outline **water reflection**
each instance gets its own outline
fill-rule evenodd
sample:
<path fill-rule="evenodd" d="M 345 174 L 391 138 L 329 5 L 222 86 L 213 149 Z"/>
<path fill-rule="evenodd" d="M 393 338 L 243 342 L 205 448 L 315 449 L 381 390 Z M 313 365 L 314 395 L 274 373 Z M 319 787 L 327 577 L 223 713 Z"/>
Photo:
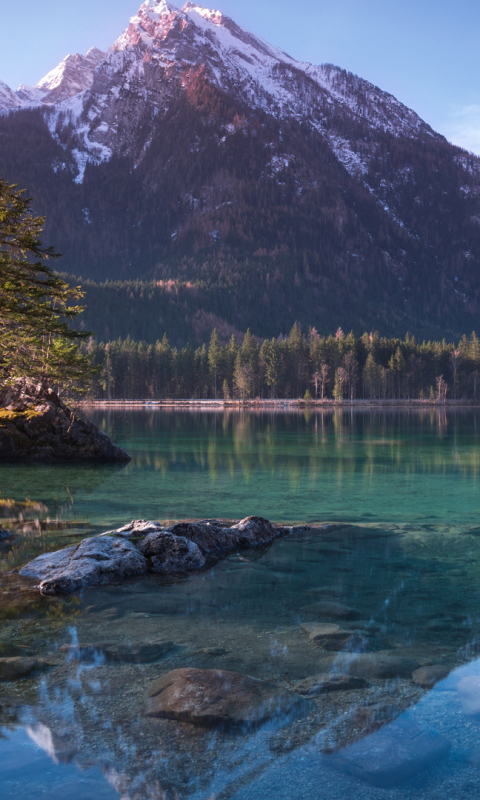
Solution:
<path fill-rule="evenodd" d="M 468 784 L 472 793 L 480 788 L 478 740 L 480 703 L 480 663 L 476 658 L 480 624 L 477 581 L 480 540 L 478 529 L 432 525 L 368 525 L 339 528 L 328 533 L 308 531 L 278 541 L 265 550 L 231 555 L 209 571 L 179 582 L 155 577 L 83 592 L 69 618 L 63 601 L 52 601 L 50 614 L 25 616 L 0 632 L 1 641 L 30 646 L 39 662 L 37 672 L 24 680 L 0 684 L 0 706 L 5 740 L 0 743 L 0 778 L 5 797 L 28 798 L 63 792 L 90 791 L 92 797 L 218 799 L 339 798 L 450 798 L 463 795 L 459 788 Z M 295 715 L 278 716 L 250 731 L 207 729 L 169 719 L 151 719 L 144 714 L 144 694 L 159 676 L 181 667 L 241 672 L 304 698 Z M 412 672 L 430 665 L 450 674 L 430 689 L 412 679 Z M 317 689 L 321 681 L 345 674 L 358 679 L 349 686 Z M 345 643 L 329 636 L 334 627 L 350 633 Z M 322 625 L 322 636 L 311 636 Z"/>
<path fill-rule="evenodd" d="M 0 682 L 0 777 L 3 798 L 103 798 L 213 800 L 389 798 L 460 798 L 480 792 L 479 724 L 475 712 L 480 649 L 479 583 L 480 537 L 477 480 L 479 461 L 477 411 L 355 411 L 339 409 L 327 412 L 274 413 L 129 411 L 124 442 L 134 458 L 128 467 L 0 467 L 0 526 L 12 535 L 0 541 L 0 657 L 33 657 L 37 668 L 24 679 Z M 180 581 L 154 577 L 89 591 L 69 599 L 41 598 L 35 588 L 10 570 L 46 549 L 53 549 L 134 519 L 238 518 L 256 512 L 277 521 L 338 520 L 342 525 L 326 534 L 313 531 L 282 539 L 266 550 L 231 555 L 211 570 Z M 302 698 L 295 715 L 277 717 L 249 732 L 203 729 L 170 719 L 151 719 L 144 714 L 144 694 L 159 676 L 183 667 L 241 672 Z M 396 749 L 414 754 L 410 741 L 423 742 L 423 760 L 409 756 L 398 766 L 382 754 L 383 784 L 378 787 L 361 764 L 372 763 L 371 753 Z M 430 666 L 450 673 L 430 690 L 411 678 L 414 671 Z M 95 412 L 96 420 L 107 429 L 126 412 Z"/>

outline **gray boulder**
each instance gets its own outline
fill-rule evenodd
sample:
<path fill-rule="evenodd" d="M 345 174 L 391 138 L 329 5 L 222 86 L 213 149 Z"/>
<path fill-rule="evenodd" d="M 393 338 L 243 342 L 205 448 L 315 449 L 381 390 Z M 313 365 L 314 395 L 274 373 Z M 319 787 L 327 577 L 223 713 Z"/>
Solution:
<path fill-rule="evenodd" d="M 193 541 L 206 556 L 246 547 L 253 548 L 268 544 L 283 533 L 283 529 L 275 528 L 266 518 L 251 516 L 230 527 L 226 526 L 215 520 L 202 521 L 196 523 L 182 522 L 169 527 L 168 531 L 178 536 L 182 536 Z"/>
<path fill-rule="evenodd" d="M 140 539 L 151 533 L 166 530 L 160 523 L 155 521 L 135 520 L 120 528 L 107 531 L 101 534 L 101 536 L 109 536 L 113 535 L 128 539 Z"/>
<path fill-rule="evenodd" d="M 164 531 L 150 532 L 137 547 L 145 557 L 149 558 L 152 572 L 181 573 L 200 569 L 205 566 L 206 561 L 198 546 L 192 541 L 183 537 Z"/>
<path fill-rule="evenodd" d="M 258 724 L 278 715 L 288 713 L 300 700 L 293 692 L 279 692 L 273 685 L 236 672 L 184 668 L 172 671 L 164 675 L 151 686 L 147 693 L 145 704 L 145 712 L 147 716 L 173 719 L 205 727 L 247 727 Z"/>
<path fill-rule="evenodd" d="M 92 423 L 81 419 L 65 406 L 52 389 L 28 379 L 18 379 L 13 385 L 0 391 L 0 406 L 5 412 L 0 425 L 0 462 L 24 460 L 49 461 L 129 461 L 130 457 L 124 450 L 113 443 L 109 437 Z"/>
<path fill-rule="evenodd" d="M 124 580 L 130 577 L 146 573 L 148 568 L 147 560 L 130 541 L 115 537 L 106 536 L 85 539 L 77 546 L 71 546 L 56 552 L 44 554 L 28 564 L 19 571 L 22 576 L 34 578 L 40 580 L 40 592 L 45 595 L 59 595 L 68 594 L 88 586 L 95 586 Z"/>

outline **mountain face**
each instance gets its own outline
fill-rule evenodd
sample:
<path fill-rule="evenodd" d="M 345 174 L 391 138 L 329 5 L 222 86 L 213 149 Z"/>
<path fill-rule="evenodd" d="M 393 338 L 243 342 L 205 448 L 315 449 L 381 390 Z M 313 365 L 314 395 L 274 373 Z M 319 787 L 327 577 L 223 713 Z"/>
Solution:
<path fill-rule="evenodd" d="M 106 54 L 93 48 L 84 56 L 69 56 L 33 88 L 22 87 L 14 93 L 0 82 L 0 175 L 27 188 L 39 212 L 48 216 L 45 237 L 64 253 L 63 269 L 93 280 L 160 280 L 170 287 L 169 303 L 180 285 L 188 297 L 178 314 L 203 312 L 240 330 L 249 325 L 260 335 L 275 335 L 297 319 L 304 325 L 377 328 L 385 333 L 457 331 L 474 326 L 480 303 L 480 159 L 453 146 L 395 98 L 354 75 L 331 65 L 314 66 L 302 63 L 240 28 L 229 18 L 188 1 L 181 11 L 163 0 L 147 0 Z M 160 307 L 157 324 L 166 316 Z"/>

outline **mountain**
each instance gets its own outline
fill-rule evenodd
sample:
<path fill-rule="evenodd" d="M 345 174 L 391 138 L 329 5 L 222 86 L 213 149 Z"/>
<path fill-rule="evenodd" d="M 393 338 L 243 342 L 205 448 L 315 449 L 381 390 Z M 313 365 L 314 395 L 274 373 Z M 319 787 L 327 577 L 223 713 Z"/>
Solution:
<path fill-rule="evenodd" d="M 297 60 L 239 27 L 231 18 L 189 2 L 181 10 L 162 0 L 147 0 L 106 54 L 92 48 L 85 56 L 69 56 L 32 89 L 12 90 L 0 83 L 0 175 L 29 189 L 39 212 L 47 215 L 45 237 L 64 253 L 62 269 L 91 281 L 147 281 L 131 297 L 148 293 L 149 280 L 166 288 L 148 314 L 154 339 L 174 304 L 178 323 L 197 314 L 240 330 L 249 325 L 260 335 L 273 335 L 289 328 L 295 319 L 324 331 L 333 327 L 378 329 L 385 333 L 456 334 L 474 326 L 480 306 L 480 159 L 450 144 L 392 95 L 333 65 L 314 66 Z M 130 317 L 127 300 L 118 307 L 120 331 L 126 336 Z M 102 330 L 102 322 L 93 320 L 93 328 Z"/>

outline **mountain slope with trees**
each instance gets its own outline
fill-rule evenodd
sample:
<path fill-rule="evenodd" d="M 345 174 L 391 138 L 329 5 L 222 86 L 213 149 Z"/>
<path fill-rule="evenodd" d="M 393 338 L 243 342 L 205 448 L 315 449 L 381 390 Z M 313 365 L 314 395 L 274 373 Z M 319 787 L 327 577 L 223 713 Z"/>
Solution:
<path fill-rule="evenodd" d="M 0 176 L 29 188 L 39 213 L 47 216 L 45 233 L 63 252 L 62 270 L 89 281 L 90 307 L 99 308 L 107 290 L 99 285 L 110 280 L 109 296 L 122 295 L 116 318 L 106 326 L 103 315 L 87 310 L 86 323 L 103 338 L 129 334 L 152 341 L 171 329 L 172 297 L 175 301 L 176 342 L 182 346 L 182 317 L 193 332 L 188 341 L 207 340 L 214 327 L 271 337 L 288 331 L 295 320 L 326 333 L 339 327 L 401 335 L 408 329 L 419 336 L 438 336 L 441 330 L 455 338 L 475 327 L 480 305 L 480 159 L 450 144 L 389 94 L 331 65 L 316 67 L 298 62 L 236 26 L 232 20 L 189 3 L 180 11 L 162 0 L 148 0 L 99 64 L 84 91 L 62 102 L 11 109 L 0 116 Z M 125 331 L 125 320 L 140 313 L 136 288 L 128 301 L 128 281 L 143 281 L 140 293 L 151 294 L 152 331 L 146 335 L 132 319 L 132 331 Z"/>

